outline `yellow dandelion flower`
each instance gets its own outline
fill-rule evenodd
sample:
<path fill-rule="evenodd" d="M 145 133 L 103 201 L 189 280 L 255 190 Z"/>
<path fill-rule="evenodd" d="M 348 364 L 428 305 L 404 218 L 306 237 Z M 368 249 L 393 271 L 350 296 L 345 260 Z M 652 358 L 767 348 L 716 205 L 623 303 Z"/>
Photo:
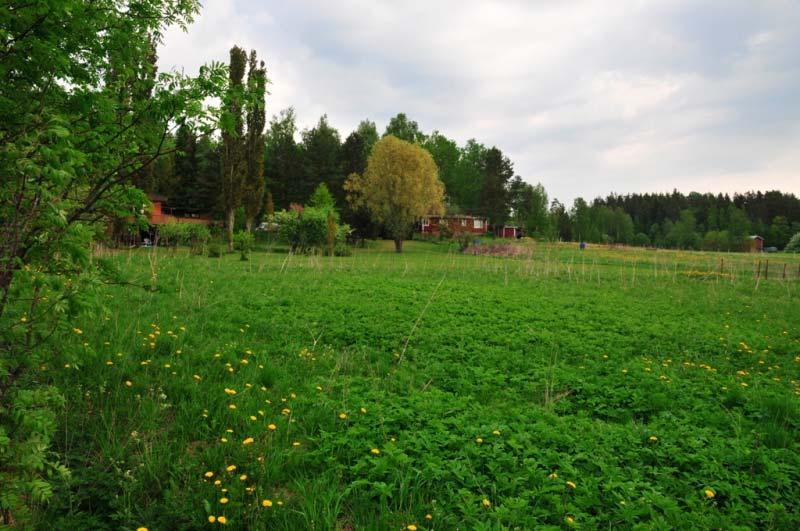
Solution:
<path fill-rule="evenodd" d="M 218 479 L 214 481 L 214 485 L 216 486 L 220 486 L 221 484 L 221 480 Z"/>
<path fill-rule="evenodd" d="M 374 455 L 380 455 L 380 449 L 376 448 L 372 448 L 370 452 Z"/>
<path fill-rule="evenodd" d="M 574 518 L 571 516 L 567 516 L 565 519 L 566 523 L 569 525 L 573 525 L 574 523 Z"/>
<path fill-rule="evenodd" d="M 249 437 L 242 441 L 243 446 L 244 445 L 248 445 L 253 443 L 254 441 L 255 440 L 251 437 Z"/>
<path fill-rule="evenodd" d="M 567 481 L 566 483 L 567 487 L 571 489 L 575 489 L 576 488 L 576 484 L 575 483 L 571 481 Z"/>
<path fill-rule="evenodd" d="M 554 479 L 558 478 L 558 474 L 555 472 L 554 472 L 548 475 L 549 480 L 550 479 Z"/>
<path fill-rule="evenodd" d="M 293 447 L 297 447 L 301 446 L 301 443 L 298 441 L 296 441 L 292 443 Z"/>
<path fill-rule="evenodd" d="M 227 388 L 226 389 L 225 387 L 224 392 L 229 395 L 233 395 L 237 394 L 236 390 Z"/>
<path fill-rule="evenodd" d="M 319 391 L 322 391 L 323 389 L 322 387 L 318 385 L 317 387 L 316 385 L 316 389 Z"/>
<path fill-rule="evenodd" d="M 229 472 L 232 472 L 236 470 L 236 465 L 230 465 L 225 469 Z"/>
<path fill-rule="evenodd" d="M 125 385 L 128 387 L 130 387 L 134 384 L 129 380 L 125 382 Z"/>
<path fill-rule="evenodd" d="M 491 502 L 489 499 L 485 498 L 482 501 L 482 505 L 487 508 L 491 506 Z"/>
<path fill-rule="evenodd" d="M 658 438 L 656 436 L 652 435 L 647 439 L 651 442 L 657 442 L 658 440 Z"/>
<path fill-rule="evenodd" d="M 481 444 L 483 443 L 483 439 L 479 437 L 475 439 L 477 444 Z"/>
<path fill-rule="evenodd" d="M 282 414 L 286 416 L 288 416 L 291 412 L 291 410 L 287 408 L 283 408 L 285 409 L 282 409 Z"/>
<path fill-rule="evenodd" d="M 140 527 L 135 531 L 147 531 L 149 530 L 145 527 Z"/>
<path fill-rule="evenodd" d="M 273 503 L 272 501 L 268 499 L 264 499 L 262 502 L 262 506 L 267 508 L 272 507 Z"/>
<path fill-rule="evenodd" d="M 341 412 L 338 416 L 340 420 L 346 420 L 348 417 L 346 413 L 345 412 Z"/>
<path fill-rule="evenodd" d="M 239 476 L 239 480 L 242 481 L 246 481 L 248 477 L 246 474 L 242 474 Z"/>
<path fill-rule="evenodd" d="M 204 475 L 206 478 L 210 478 L 214 476 L 214 473 L 212 471 L 207 471 Z"/>
<path fill-rule="evenodd" d="M 219 499 L 219 503 L 223 504 L 227 504 L 229 501 L 229 499 L 225 497 L 223 497 Z"/>
<path fill-rule="evenodd" d="M 217 519 L 218 523 L 225 525 L 227 522 L 227 520 L 225 516 L 218 516 Z"/>
<path fill-rule="evenodd" d="M 715 493 L 713 490 L 709 489 L 705 489 L 704 492 L 706 498 L 710 499 L 714 498 L 716 494 Z"/>
<path fill-rule="evenodd" d="M 362 414 L 366 414 L 368 412 L 366 408 L 361 406 L 360 411 Z"/>
<path fill-rule="evenodd" d="M 417 526 L 413 524 L 410 524 L 405 528 L 409 531 L 417 531 Z"/>
<path fill-rule="evenodd" d="M 200 375 L 194 374 L 193 377 L 194 379 L 199 381 L 200 380 L 202 379 Z"/>
<path fill-rule="evenodd" d="M 275 424 L 270 424 L 267 426 L 269 430 L 273 431 L 277 429 L 277 428 Z"/>
<path fill-rule="evenodd" d="M 229 442 L 228 441 L 228 439 L 224 437 L 223 436 L 220 440 L 220 442 L 225 443 Z"/>
<path fill-rule="evenodd" d="M 500 436 L 501 434 L 502 433 L 498 430 L 495 430 L 491 433 L 496 436 Z"/>
<path fill-rule="evenodd" d="M 430 514 L 426 514 L 424 518 L 426 519 L 424 520 L 429 520 L 429 521 L 433 519 L 433 516 Z"/>
<path fill-rule="evenodd" d="M 209 515 L 208 518 L 208 522 L 211 523 L 215 523 L 216 521 L 216 517 L 212 515 Z"/>

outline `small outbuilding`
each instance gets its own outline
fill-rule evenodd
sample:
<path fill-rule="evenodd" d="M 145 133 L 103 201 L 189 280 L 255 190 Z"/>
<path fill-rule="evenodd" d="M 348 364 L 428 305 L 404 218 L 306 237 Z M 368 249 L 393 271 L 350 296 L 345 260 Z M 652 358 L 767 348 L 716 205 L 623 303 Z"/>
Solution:
<path fill-rule="evenodd" d="M 522 230 L 520 227 L 512 225 L 504 225 L 499 233 L 500 237 L 507 238 L 520 238 L 522 235 Z"/>
<path fill-rule="evenodd" d="M 452 233 L 461 233 L 465 232 L 477 234 L 486 234 L 488 227 L 488 218 L 484 217 L 467 215 L 448 215 L 446 216 L 426 216 L 421 219 L 417 228 L 419 233 L 428 234 L 439 234 L 443 226 L 448 227 Z"/>
<path fill-rule="evenodd" d="M 749 235 L 750 243 L 750 252 L 762 252 L 764 244 L 764 238 L 759 235 Z"/>

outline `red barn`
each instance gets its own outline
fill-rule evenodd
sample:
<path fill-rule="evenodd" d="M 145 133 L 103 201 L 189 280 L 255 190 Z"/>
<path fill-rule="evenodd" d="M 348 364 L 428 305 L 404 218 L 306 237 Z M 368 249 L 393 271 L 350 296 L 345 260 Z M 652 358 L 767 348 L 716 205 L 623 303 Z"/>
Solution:
<path fill-rule="evenodd" d="M 426 216 L 421 219 L 418 228 L 418 232 L 425 234 L 439 234 L 441 225 L 447 225 L 453 233 L 462 232 L 468 232 L 478 234 L 485 234 L 488 229 L 488 218 L 484 217 L 465 215 L 451 215 L 447 216 Z"/>

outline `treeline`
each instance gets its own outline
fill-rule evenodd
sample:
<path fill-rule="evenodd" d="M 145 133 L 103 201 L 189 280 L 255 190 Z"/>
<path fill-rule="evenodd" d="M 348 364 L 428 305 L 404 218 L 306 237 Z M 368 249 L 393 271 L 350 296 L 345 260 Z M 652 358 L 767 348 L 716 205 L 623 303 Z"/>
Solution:
<path fill-rule="evenodd" d="M 494 228 L 510 223 L 521 227 L 526 235 L 544 239 L 709 250 L 740 250 L 748 248 L 750 235 L 756 234 L 765 238 L 765 246 L 783 249 L 794 233 L 800 232 L 800 199 L 793 195 L 776 191 L 733 194 L 670 193 L 614 195 L 595 199 L 590 203 L 578 197 L 569 208 L 556 199 L 550 201 L 544 186 L 527 184 L 515 171 L 512 161 L 497 147 L 488 147 L 473 139 L 461 145 L 438 131 L 426 134 L 402 112 L 393 117 L 381 134 L 373 121 L 365 120 L 344 138 L 324 115 L 314 127 L 300 131 L 293 108 L 288 108 L 272 117 L 264 134 L 264 170 L 265 192 L 259 217 L 307 202 L 319 184 L 326 184 L 343 219 L 364 237 L 378 237 L 382 231 L 361 211 L 353 210 L 347 201 L 343 184 L 350 173 L 364 174 L 373 145 L 383 136 L 390 135 L 420 145 L 432 154 L 445 188 L 447 209 L 450 214 L 461 213 L 486 216 Z M 221 219 L 221 145 L 215 138 L 198 137 L 192 129 L 182 125 L 174 137 L 166 140 L 175 147 L 173 156 L 162 157 L 139 183 L 144 190 L 166 195 L 175 214 L 211 213 Z"/>
<path fill-rule="evenodd" d="M 669 194 L 644 194 L 612 195 L 596 199 L 590 204 L 581 198 L 576 199 L 570 211 L 555 200 L 551 206 L 550 215 L 558 239 L 576 240 L 674 248 L 716 250 L 745 250 L 750 246 L 750 235 L 762 235 L 766 247 L 784 248 L 794 234 L 800 232 L 800 199 L 793 195 L 775 191 L 728 195 L 691 193 L 687 195 L 674 191 Z"/>
<path fill-rule="evenodd" d="M 428 134 L 423 133 L 417 123 L 401 113 L 392 118 L 381 134 L 373 121 L 364 120 L 343 139 L 339 131 L 329 123 L 327 116 L 322 116 L 314 127 L 299 131 L 294 110 L 289 108 L 272 117 L 265 132 L 264 171 L 266 190 L 261 214 L 289 208 L 293 204 L 305 204 L 318 185 L 324 183 L 330 191 L 345 221 L 365 236 L 374 237 L 380 233 L 380 228 L 371 223 L 364 213 L 353 210 L 347 202 L 343 183 L 351 173 L 363 174 L 373 146 L 380 138 L 389 135 L 420 145 L 430 152 L 439 169 L 439 176 L 446 188 L 448 212 L 488 216 L 492 224 L 501 225 L 509 221 L 512 211 L 521 212 L 534 211 L 532 207 L 543 199 L 546 211 L 547 198 L 541 186 L 533 187 L 514 174 L 513 163 L 499 148 L 486 146 L 475 140 L 470 140 L 461 146 L 438 131 Z M 174 137 L 167 138 L 167 143 L 174 147 L 174 154 L 161 159 L 137 184 L 146 191 L 162 194 L 169 198 L 168 206 L 174 214 L 211 213 L 221 218 L 220 193 L 221 188 L 220 143 L 213 138 L 199 137 L 188 126 L 180 126 Z"/>

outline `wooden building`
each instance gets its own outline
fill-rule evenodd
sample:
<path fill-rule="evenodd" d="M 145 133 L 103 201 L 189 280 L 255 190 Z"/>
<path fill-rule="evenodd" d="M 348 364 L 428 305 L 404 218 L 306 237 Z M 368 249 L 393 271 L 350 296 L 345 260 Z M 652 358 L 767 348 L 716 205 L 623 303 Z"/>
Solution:
<path fill-rule="evenodd" d="M 488 229 L 488 218 L 484 217 L 467 215 L 450 215 L 446 216 L 427 216 L 422 218 L 417 228 L 418 232 L 425 234 L 439 234 L 442 226 L 447 225 L 452 233 L 464 232 L 468 232 L 476 234 L 485 234 Z"/>

